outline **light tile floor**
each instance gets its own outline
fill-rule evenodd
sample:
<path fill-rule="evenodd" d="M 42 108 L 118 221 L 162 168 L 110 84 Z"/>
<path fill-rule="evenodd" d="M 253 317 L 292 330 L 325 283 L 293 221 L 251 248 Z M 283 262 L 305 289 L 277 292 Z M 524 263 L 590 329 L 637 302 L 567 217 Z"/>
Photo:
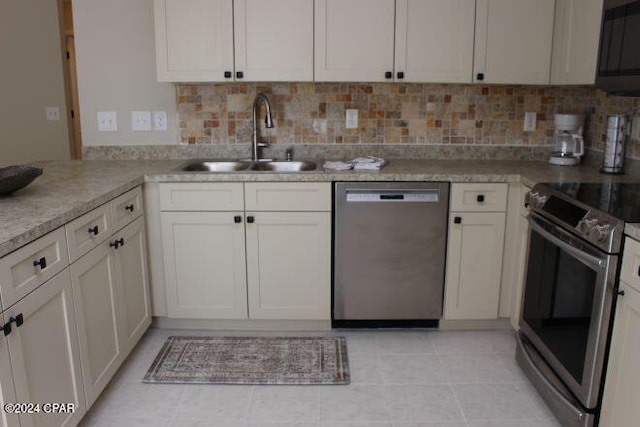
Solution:
<path fill-rule="evenodd" d="M 80 426 L 175 427 L 485 427 L 560 427 L 514 361 L 515 341 L 512 331 L 475 331 L 471 332 L 416 330 L 336 330 L 313 335 L 346 335 L 352 382 L 347 386 L 246 386 L 170 385 L 142 384 L 141 380 L 166 338 L 171 335 L 269 335 L 269 333 L 184 331 L 150 329 L 83 421 Z M 292 333 L 286 335 L 312 335 L 307 333 Z"/>

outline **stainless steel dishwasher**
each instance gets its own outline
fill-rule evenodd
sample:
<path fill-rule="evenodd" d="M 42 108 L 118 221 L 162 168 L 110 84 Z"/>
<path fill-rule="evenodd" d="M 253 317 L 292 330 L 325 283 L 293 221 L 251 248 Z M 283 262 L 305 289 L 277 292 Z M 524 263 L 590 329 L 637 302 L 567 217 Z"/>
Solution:
<path fill-rule="evenodd" d="M 333 289 L 333 326 L 393 326 L 413 323 L 423 326 L 436 326 L 442 315 L 448 216 L 449 183 L 383 182 L 350 183 L 337 182 L 334 189 L 334 266 Z"/>

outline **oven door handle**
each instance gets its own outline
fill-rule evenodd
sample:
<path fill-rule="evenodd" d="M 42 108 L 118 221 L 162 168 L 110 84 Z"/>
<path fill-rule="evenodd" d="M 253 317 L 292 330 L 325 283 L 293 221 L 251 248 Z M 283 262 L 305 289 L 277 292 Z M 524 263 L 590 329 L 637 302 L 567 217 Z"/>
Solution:
<path fill-rule="evenodd" d="M 579 260 L 588 265 L 598 269 L 604 269 L 606 264 L 606 260 L 592 255 L 578 249 L 552 234 L 542 227 L 538 223 L 530 214 L 527 218 L 531 228 L 563 250 L 569 253 Z"/>

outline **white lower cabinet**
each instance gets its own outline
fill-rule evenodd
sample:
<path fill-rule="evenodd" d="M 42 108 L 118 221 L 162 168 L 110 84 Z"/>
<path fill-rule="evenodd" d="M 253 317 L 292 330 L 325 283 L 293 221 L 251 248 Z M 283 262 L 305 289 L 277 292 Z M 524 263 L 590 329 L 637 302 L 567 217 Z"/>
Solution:
<path fill-rule="evenodd" d="M 161 216 L 168 315 L 173 318 L 194 318 L 207 319 L 212 318 L 243 319 L 247 317 L 246 266 L 245 259 L 245 231 L 243 222 L 235 222 L 237 218 L 243 219 L 243 212 L 208 212 L 163 212 Z"/>
<path fill-rule="evenodd" d="M 256 212 L 254 221 L 246 226 L 247 265 L 249 317 L 253 319 L 305 319 L 322 320 L 328 318 L 330 309 L 330 272 L 331 212 Z"/>
<path fill-rule="evenodd" d="M 16 402 L 14 385 L 7 340 L 3 339 L 0 339 L 0 404 L 4 408 L 4 403 L 12 403 Z M 0 413 L 0 426 L 4 427 L 15 426 L 19 426 L 18 415 L 2 410 Z M 0 322 L 2 322 L 2 316 L 0 316 Z"/>
<path fill-rule="evenodd" d="M 507 185 L 488 183 L 453 183 L 451 187 L 451 195 L 445 288 L 444 315 L 445 320 L 474 320 L 497 319 L 500 300 L 502 265 L 504 242 L 507 196 Z"/>
<path fill-rule="evenodd" d="M 640 371 L 637 366 L 640 359 L 640 242 L 627 237 L 625 241 L 618 301 L 616 308 L 611 344 L 605 383 L 601 415 L 599 425 L 621 427 L 634 427 L 638 425 L 638 397 L 640 393 Z"/>
<path fill-rule="evenodd" d="M 30 403 L 58 403 L 71 404 L 75 407 L 73 412 L 56 413 L 46 413 L 42 410 L 34 414 L 19 414 L 20 427 L 37 426 L 75 426 L 87 410 L 83 391 L 78 339 L 69 271 L 65 269 L 4 312 L 4 324 L 14 319 L 11 332 L 6 338 L 9 350 L 15 388 L 15 402 Z"/>
<path fill-rule="evenodd" d="M 239 184 L 217 183 L 161 183 L 160 196 L 163 251 L 167 297 L 167 310 L 169 318 L 202 319 L 231 319 L 330 320 L 330 267 L 331 244 L 330 183 L 255 183 Z M 215 201 L 221 197 L 228 201 L 221 205 Z M 224 210 L 211 209 L 220 205 Z"/>
<path fill-rule="evenodd" d="M 70 266 L 81 353 L 85 394 L 88 407 L 94 402 L 148 327 L 151 321 L 144 237 L 143 219 L 139 218 L 106 240 Z"/>

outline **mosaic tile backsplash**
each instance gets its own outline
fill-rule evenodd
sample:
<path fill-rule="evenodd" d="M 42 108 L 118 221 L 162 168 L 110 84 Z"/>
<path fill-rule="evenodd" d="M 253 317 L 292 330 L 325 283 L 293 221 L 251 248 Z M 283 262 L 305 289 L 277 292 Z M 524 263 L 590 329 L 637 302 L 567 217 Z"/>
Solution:
<path fill-rule="evenodd" d="M 265 93 L 271 102 L 275 128 L 266 130 L 261 119 L 263 139 L 277 146 L 303 144 L 369 144 L 425 146 L 507 146 L 553 146 L 553 114 L 558 113 L 580 113 L 586 115 L 585 142 L 588 149 L 603 151 L 607 114 L 640 115 L 640 98 L 614 97 L 591 87 L 490 86 L 478 85 L 376 83 L 371 84 L 328 83 L 239 83 L 235 84 L 176 84 L 180 125 L 180 136 L 182 144 L 249 144 L 252 135 L 251 108 L 255 93 Z M 357 129 L 346 129 L 345 124 L 345 109 L 359 109 L 359 125 Z M 537 112 L 537 129 L 533 132 L 522 131 L 524 112 Z M 640 140 L 628 140 L 627 157 L 640 158 Z"/>

